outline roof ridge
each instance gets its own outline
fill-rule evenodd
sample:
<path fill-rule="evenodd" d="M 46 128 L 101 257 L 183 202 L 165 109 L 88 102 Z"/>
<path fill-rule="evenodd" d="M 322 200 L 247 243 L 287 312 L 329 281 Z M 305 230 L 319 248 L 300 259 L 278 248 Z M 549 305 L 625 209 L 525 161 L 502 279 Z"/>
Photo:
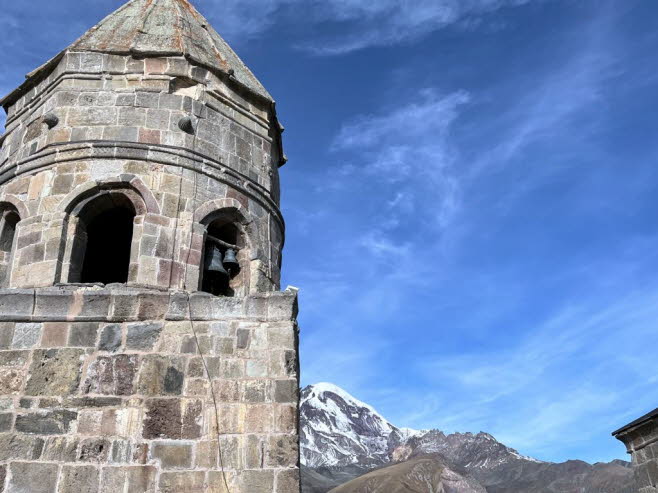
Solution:
<path fill-rule="evenodd" d="M 216 73 L 222 77 L 228 76 L 231 83 L 264 100 L 273 103 L 273 98 L 237 54 L 204 16 L 187 0 L 130 0 L 91 28 L 70 45 L 44 65 L 27 76 L 27 82 L 0 101 L 4 105 L 10 103 L 27 88 L 37 83 L 52 70 L 66 52 L 89 52 L 139 57 L 154 57 L 183 56 L 191 63 Z"/>
<path fill-rule="evenodd" d="M 183 54 L 185 51 L 184 41 L 183 37 L 179 32 L 178 35 L 178 42 L 180 49 L 180 50 Z M 178 10 L 180 15 L 183 16 L 183 12 L 179 3 L 177 2 L 175 5 Z"/>

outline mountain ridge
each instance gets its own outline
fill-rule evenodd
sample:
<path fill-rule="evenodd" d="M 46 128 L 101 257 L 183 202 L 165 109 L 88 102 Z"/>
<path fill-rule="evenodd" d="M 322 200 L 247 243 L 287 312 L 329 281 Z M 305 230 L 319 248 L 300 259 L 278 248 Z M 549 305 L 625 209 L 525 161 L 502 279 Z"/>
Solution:
<path fill-rule="evenodd" d="M 439 430 L 419 430 L 398 427 L 387 420 L 372 406 L 358 399 L 334 384 L 322 383 L 305 387 L 301 392 L 300 423 L 303 493 L 386 492 L 385 485 L 410 485 L 422 480 L 428 491 L 437 491 L 505 493 L 537 493 L 571 491 L 582 493 L 632 493 L 632 472 L 626 463 L 617 460 L 610 463 L 589 464 L 583 461 L 547 462 L 526 456 L 496 440 L 494 436 L 482 431 L 475 434 L 470 432 L 446 434 Z M 395 491 L 404 492 L 404 486 L 396 486 Z"/>

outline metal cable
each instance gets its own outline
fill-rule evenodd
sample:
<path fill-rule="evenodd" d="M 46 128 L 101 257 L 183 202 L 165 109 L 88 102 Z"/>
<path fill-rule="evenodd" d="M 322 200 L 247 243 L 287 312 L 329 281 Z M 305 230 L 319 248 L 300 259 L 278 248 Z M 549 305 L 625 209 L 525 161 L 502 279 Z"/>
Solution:
<path fill-rule="evenodd" d="M 197 349 L 204 367 L 209 385 L 214 408 L 215 423 L 216 429 L 219 466 L 226 492 L 230 493 L 230 489 L 228 483 L 224 466 L 223 453 L 221 442 L 219 411 L 218 403 L 212 380 L 205 356 L 200 345 L 199 339 L 194 324 L 191 306 L 190 294 L 187 288 L 187 274 L 192 244 L 194 233 L 193 229 L 194 221 L 194 208 L 193 206 L 192 219 L 190 226 L 190 236 L 184 270 L 183 285 L 184 292 L 187 300 L 188 314 L 190 324 Z M 197 196 L 198 186 L 197 175 L 194 171 L 194 184 L 192 197 L 193 205 Z M 182 187 L 184 178 L 182 170 L 179 200 L 180 201 L 182 195 Z M 193 150 L 195 150 L 196 140 L 196 132 L 193 137 Z M 180 202 L 179 203 L 176 224 L 178 224 L 178 218 L 180 214 Z M 172 266 L 174 260 L 172 257 Z"/>

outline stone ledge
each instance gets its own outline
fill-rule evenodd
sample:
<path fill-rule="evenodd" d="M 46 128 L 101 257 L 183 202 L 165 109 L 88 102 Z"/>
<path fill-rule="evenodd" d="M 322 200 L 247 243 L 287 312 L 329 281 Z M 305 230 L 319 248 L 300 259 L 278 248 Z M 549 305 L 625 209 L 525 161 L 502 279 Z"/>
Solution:
<path fill-rule="evenodd" d="M 204 174 L 236 189 L 255 200 L 272 213 L 278 222 L 283 225 L 284 221 L 278 205 L 270 196 L 271 192 L 251 177 L 210 156 L 182 147 L 170 146 L 162 144 L 145 144 L 137 142 L 130 142 L 106 140 L 107 141 L 83 141 L 65 142 L 50 144 L 27 158 L 3 166 L 0 172 L 0 185 L 16 177 L 62 163 L 82 160 L 89 161 L 100 159 L 113 159 L 137 160 L 179 167 Z"/>
<path fill-rule="evenodd" d="M 118 322 L 149 320 L 164 320 L 175 321 L 189 319 L 190 309 L 193 320 L 203 321 L 230 318 L 275 321 L 291 321 L 297 318 L 297 292 L 293 290 L 278 292 L 259 293 L 240 298 L 216 297 L 203 292 L 159 291 L 150 289 L 111 285 L 106 287 L 61 286 L 31 289 L 0 289 L 0 321 L 27 322 L 32 321 L 49 322 L 72 321 L 95 321 Z"/>

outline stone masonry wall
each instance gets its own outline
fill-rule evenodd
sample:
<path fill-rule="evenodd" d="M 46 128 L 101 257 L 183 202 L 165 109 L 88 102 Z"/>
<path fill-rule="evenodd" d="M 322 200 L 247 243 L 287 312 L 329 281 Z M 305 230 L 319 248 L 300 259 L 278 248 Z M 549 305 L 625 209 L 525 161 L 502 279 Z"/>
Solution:
<path fill-rule="evenodd" d="M 616 438 L 624 442 L 632 458 L 636 486 L 638 493 L 658 493 L 658 409 L 648 418 L 643 420 L 636 425 L 631 425 L 614 434 Z"/>
<path fill-rule="evenodd" d="M 0 139 L 0 209 L 10 204 L 19 210 L 20 219 L 9 287 L 41 287 L 70 281 L 64 240 L 71 235 L 68 209 L 92 190 L 119 186 L 135 189 L 144 202 L 145 212 L 136 225 L 129 283 L 187 290 L 198 289 L 198 267 L 204 229 L 201 222 L 205 216 L 222 207 L 239 208 L 245 224 L 249 224 L 249 250 L 244 252 L 249 268 L 246 292 L 278 289 L 284 225 L 279 208 L 278 166 L 281 160 L 277 124 L 270 103 L 243 93 L 232 83 L 179 57 L 142 59 L 98 53 L 65 53 L 48 76 L 8 107 L 7 131 Z M 185 132 L 179 125 L 182 118 L 191 118 L 193 128 Z"/>
<path fill-rule="evenodd" d="M 241 298 L 220 298 L 201 293 L 165 292 L 116 286 L 105 287 L 64 287 L 0 290 L 0 493 L 184 492 L 226 493 L 218 457 L 218 432 L 224 468 L 231 493 L 290 493 L 298 489 L 298 382 L 296 298 L 295 291 L 264 293 Z M 202 358 L 188 317 L 191 310 Z M 211 388 L 218 402 L 216 414 Z"/>

